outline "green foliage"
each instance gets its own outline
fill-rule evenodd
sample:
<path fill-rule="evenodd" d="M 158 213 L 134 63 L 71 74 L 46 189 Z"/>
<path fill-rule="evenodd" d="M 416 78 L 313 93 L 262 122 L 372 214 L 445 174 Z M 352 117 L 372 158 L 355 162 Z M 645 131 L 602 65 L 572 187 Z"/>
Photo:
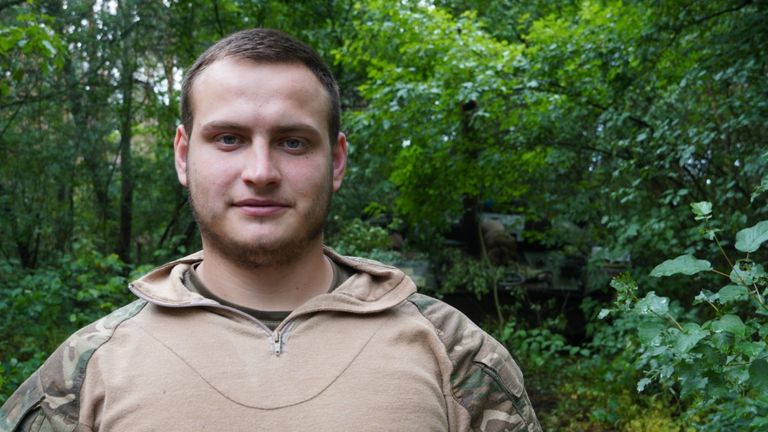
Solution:
<path fill-rule="evenodd" d="M 588 358 L 578 357 L 566 362 L 560 361 L 557 366 L 547 369 L 545 377 L 554 382 L 538 381 L 531 383 L 530 373 L 526 381 L 527 387 L 536 384 L 534 392 L 544 391 L 548 394 L 536 395 L 543 401 L 548 402 L 552 400 L 554 406 L 541 408 L 537 413 L 545 430 L 569 431 L 578 432 L 587 430 L 594 431 L 625 431 L 630 432 L 645 431 L 649 432 L 664 431 L 676 432 L 693 430 L 675 413 L 675 402 L 671 395 L 658 395 L 654 397 L 647 397 L 634 391 L 630 382 L 636 377 L 632 372 L 632 359 L 627 355 L 620 355 L 616 357 L 606 358 L 599 356 Z"/>
<path fill-rule="evenodd" d="M 656 266 L 650 276 L 694 275 L 702 271 L 713 271 L 728 280 L 716 293 L 702 287 L 693 300 L 694 309 L 686 310 L 678 306 L 673 308 L 669 298 L 658 296 L 653 290 L 639 298 L 637 287 L 628 275 L 615 279 L 612 284 L 617 291 L 616 313 L 623 318 L 638 321 L 635 365 L 645 373 L 637 383 L 638 392 L 647 391 L 652 384 L 673 393 L 686 405 L 686 418 L 706 429 L 761 430 L 768 424 L 768 405 L 765 398 L 768 380 L 768 306 L 764 300 L 768 290 L 768 280 L 762 266 L 747 258 L 735 261 L 729 274 L 713 269 L 709 261 L 697 260 L 687 254 Z M 762 228 L 767 222 L 761 222 L 753 227 L 742 230 L 737 234 L 737 249 L 743 252 L 756 252 L 763 240 Z M 711 207 L 700 203 L 693 208 L 694 215 L 705 224 L 702 234 L 709 232 L 708 219 L 700 216 L 711 214 Z M 726 262 L 732 262 L 723 250 Z"/>
<path fill-rule="evenodd" d="M 490 293 L 491 288 L 495 280 L 499 280 L 503 275 L 505 269 L 501 267 L 490 267 L 481 261 L 455 249 L 446 249 L 439 260 L 442 264 L 440 265 L 439 274 L 441 275 L 440 288 L 437 294 L 442 295 L 464 290 L 473 294 L 478 298 L 480 298 Z"/>
<path fill-rule="evenodd" d="M 383 228 L 362 220 L 358 218 L 346 223 L 340 227 L 339 231 L 329 238 L 327 242 L 331 247 L 339 253 L 352 256 L 358 256 L 380 261 L 389 264 L 394 264 L 403 258 L 400 253 L 390 250 L 390 242 L 389 233 Z"/>
<path fill-rule="evenodd" d="M 0 342 L 0 389 L 4 395 L 43 359 L 70 331 L 123 302 L 126 266 L 111 255 L 119 246 L 124 184 L 132 182 L 130 254 L 133 263 L 157 263 L 198 249 L 200 241 L 172 167 L 171 141 L 178 118 L 178 77 L 199 52 L 220 36 L 248 26 L 279 27 L 311 43 L 331 64 L 341 85 L 345 128 L 350 140 L 350 164 L 328 228 L 328 241 L 342 252 L 394 262 L 402 256 L 389 250 L 386 230 L 359 218 L 392 216 L 409 247 L 431 252 L 435 261 L 456 263 L 439 267 L 445 293 L 465 289 L 481 297 L 494 293 L 503 271 L 468 255 L 441 260 L 443 233 L 482 203 L 527 217 L 525 239 L 553 245 L 576 236 L 555 221 L 569 221 L 579 227 L 577 253 L 584 255 L 596 245 L 616 255 L 630 254 L 637 283 L 628 274 L 612 280 L 618 295 L 613 311 L 596 302 L 590 307 L 591 358 L 584 358 L 560 336 L 560 323 L 516 320 L 491 325 L 537 375 L 563 393 L 546 424 L 557 430 L 682 430 L 682 423 L 720 430 L 761 427 L 768 400 L 757 389 L 766 385 L 765 338 L 765 244 L 768 223 L 760 222 L 720 241 L 720 232 L 732 233 L 765 216 L 768 184 L 768 79 L 768 9 L 764 1 L 640 2 L 579 0 L 390 2 L 379 0 L 260 2 L 183 0 L 170 2 L 3 2 L 0 7 L 0 239 L 0 322 L 6 339 Z M 509 316 L 543 307 L 519 296 L 496 309 Z M 682 209 L 689 206 L 704 228 L 692 228 Z M 716 254 L 744 252 L 737 262 Z M 659 256 L 677 257 L 659 265 Z M 126 159 L 124 135 L 131 145 Z M 610 326 L 594 318 L 611 318 Z"/>
<path fill-rule="evenodd" d="M 442 9 L 423 4 L 403 4 L 394 9 L 389 2 L 371 1 L 358 6 L 354 29 L 361 37 L 348 39 L 343 49 L 337 52 L 337 60 L 349 62 L 368 77 L 357 89 L 366 102 L 366 108 L 348 114 L 351 133 L 366 150 L 366 158 L 378 160 L 371 164 L 375 174 L 389 179 L 397 190 L 395 201 L 397 210 L 422 238 L 430 239 L 449 228 L 462 213 L 465 198 L 491 197 L 506 203 L 518 198 L 527 188 L 528 175 L 544 164 L 545 149 L 517 147 L 514 132 L 508 123 L 505 102 L 517 84 L 513 73 L 520 48 L 490 37 L 479 24 L 471 11 L 455 18 Z"/>
<path fill-rule="evenodd" d="M 654 277 L 669 276 L 676 274 L 692 275 L 704 271 L 708 271 L 712 269 L 712 265 L 709 261 L 697 259 L 690 255 L 682 255 L 672 260 L 668 260 L 657 266 L 651 271 L 650 275 Z"/>
<path fill-rule="evenodd" d="M 50 26 L 54 18 L 45 14 L 22 10 L 16 15 L 14 20 L 0 29 L 0 72 L 3 76 L 10 77 L 16 80 L 21 79 L 25 71 L 23 67 L 25 61 L 13 61 L 10 59 L 33 59 L 38 56 L 47 60 L 38 64 L 42 74 L 48 74 L 63 66 L 64 58 L 66 52 L 62 41 Z M 4 97 L 10 95 L 11 87 L 4 81 L 0 89 L 0 96 Z"/>
<path fill-rule="evenodd" d="M 705 201 L 702 202 L 692 203 L 691 208 L 695 216 L 695 220 L 707 220 L 711 218 L 712 208 L 712 203 Z"/>
<path fill-rule="evenodd" d="M 73 255 L 63 255 L 55 266 L 33 270 L 24 269 L 19 264 L 6 261 L 0 262 L 0 331 L 4 336 L 0 344 L 0 402 L 4 402 L 13 390 L 21 384 L 63 340 L 76 330 L 130 301 L 132 296 L 127 289 L 128 277 L 126 272 L 127 268 L 114 254 L 105 256 L 95 251 L 92 245 L 86 242 L 76 243 Z"/>
<path fill-rule="evenodd" d="M 598 325 L 593 328 L 590 342 L 577 347 L 568 346 L 539 365 L 527 357 L 522 357 L 521 364 L 526 374 L 526 386 L 533 395 L 544 430 L 582 431 L 586 430 L 603 431 L 685 431 L 692 430 L 679 414 L 679 405 L 671 393 L 658 392 L 653 394 L 636 392 L 635 386 L 642 374 L 634 363 L 639 343 L 635 335 L 643 320 L 639 315 L 614 314 L 611 325 Z M 617 287 L 625 290 L 628 297 L 637 287 L 627 274 L 614 280 Z M 586 298 L 584 310 L 588 317 L 596 317 L 601 303 Z M 516 356 L 523 354 L 510 345 Z"/>
<path fill-rule="evenodd" d="M 768 221 L 763 221 L 758 223 L 754 226 L 740 231 L 736 234 L 736 239 L 735 248 L 742 252 L 748 253 L 755 252 L 764 241 L 768 240 Z"/>
<path fill-rule="evenodd" d="M 564 336 L 551 329 L 553 323 L 535 328 L 527 328 L 511 318 L 505 325 L 499 339 L 503 343 L 511 347 L 516 358 L 532 368 L 540 368 L 546 364 L 550 366 L 562 362 L 562 357 L 579 355 L 588 356 L 590 350 L 568 344 Z"/>
<path fill-rule="evenodd" d="M 764 69 L 766 26 L 765 6 L 749 3 L 736 6 L 721 0 L 691 6 L 678 1 L 657 5 L 620 2 L 477 2 L 447 1 L 398 4 L 372 1 L 356 3 L 351 33 L 335 57 L 362 77 L 354 110 L 346 118 L 350 132 L 364 152 L 356 162 L 366 166 L 368 178 L 352 187 L 376 189 L 379 201 L 388 194 L 399 212 L 420 238 L 434 242 L 436 235 L 454 223 L 472 200 L 492 200 L 499 209 L 520 208 L 530 216 L 566 219 L 585 226 L 591 238 L 619 250 L 630 252 L 635 263 L 645 266 L 669 246 L 681 250 L 700 240 L 696 232 L 684 232 L 685 222 L 673 208 L 691 202 L 712 201 L 723 211 L 719 224 L 729 231 L 757 213 L 742 205 L 759 186 L 765 174 L 766 113 Z M 389 187 L 380 186 L 386 177 Z"/>

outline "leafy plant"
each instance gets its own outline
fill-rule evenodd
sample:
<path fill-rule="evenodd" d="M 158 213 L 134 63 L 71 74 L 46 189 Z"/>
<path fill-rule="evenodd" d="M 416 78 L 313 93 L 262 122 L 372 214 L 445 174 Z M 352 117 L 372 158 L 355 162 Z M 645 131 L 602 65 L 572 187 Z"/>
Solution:
<path fill-rule="evenodd" d="M 677 275 L 696 276 L 690 283 L 704 284 L 708 279 L 699 276 L 713 274 L 721 276 L 720 288 L 713 292 L 703 286 L 691 300 L 691 309 L 686 309 L 667 297 L 657 295 L 654 290 L 640 296 L 637 285 L 628 273 L 614 279 L 611 284 L 617 293 L 614 309 L 601 311 L 601 318 L 613 313 L 619 317 L 635 319 L 638 323 L 637 334 L 638 341 L 636 366 L 643 370 L 643 376 L 637 383 L 638 392 L 659 388 L 671 393 L 686 405 L 686 415 L 701 428 L 724 430 L 763 430 L 768 424 L 768 314 L 766 300 L 768 277 L 762 264 L 755 262 L 752 256 L 768 238 L 768 221 L 763 221 L 736 233 L 735 249 L 747 255 L 733 262 L 722 246 L 717 234 L 718 230 L 709 225 L 712 218 L 712 203 L 699 201 L 691 206 L 695 219 L 701 221 L 701 235 L 717 244 L 729 269 L 720 271 L 709 261 L 685 254 L 657 265 L 649 274 L 657 278 Z"/>
<path fill-rule="evenodd" d="M 47 357 L 65 338 L 78 329 L 132 300 L 133 296 L 128 291 L 126 283 L 138 273 L 127 276 L 126 265 L 115 255 L 101 255 L 89 242 L 77 242 L 74 247 L 73 254 L 62 255 L 55 266 L 31 270 L 23 269 L 19 264 L 5 261 L 0 266 L 0 333 L 4 335 L 0 343 L 0 404 L 4 401 Z"/>
<path fill-rule="evenodd" d="M 401 256 L 398 252 L 390 250 L 390 244 L 389 233 L 384 228 L 356 218 L 342 226 L 339 232 L 330 238 L 328 242 L 336 251 L 344 255 L 359 256 L 380 261 L 386 263 L 391 264 L 399 260 Z"/>

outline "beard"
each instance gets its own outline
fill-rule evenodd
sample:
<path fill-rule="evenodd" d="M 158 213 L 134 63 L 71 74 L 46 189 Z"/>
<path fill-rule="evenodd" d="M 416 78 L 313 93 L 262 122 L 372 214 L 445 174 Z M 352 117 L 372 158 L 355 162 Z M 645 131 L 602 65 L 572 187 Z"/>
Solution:
<path fill-rule="evenodd" d="M 300 223 L 292 231 L 281 237 L 273 239 L 259 239 L 248 241 L 222 228 L 215 215 L 206 209 L 206 203 L 197 202 L 194 184 L 191 180 L 189 190 L 189 202 L 193 217 L 197 224 L 207 249 L 212 249 L 234 265 L 246 269 L 251 269 L 255 267 L 276 267 L 288 265 L 310 251 L 313 246 L 322 239 L 323 232 L 332 197 L 332 187 L 329 180 L 325 188 L 314 197 L 308 208 L 299 215 Z"/>

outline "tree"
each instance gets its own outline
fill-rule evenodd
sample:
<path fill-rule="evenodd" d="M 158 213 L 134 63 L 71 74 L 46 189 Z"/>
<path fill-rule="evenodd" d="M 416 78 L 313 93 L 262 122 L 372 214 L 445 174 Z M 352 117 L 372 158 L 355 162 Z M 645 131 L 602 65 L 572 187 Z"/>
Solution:
<path fill-rule="evenodd" d="M 367 79 L 358 87 L 363 104 L 348 117 L 359 146 L 365 149 L 366 168 L 390 179 L 398 211 L 419 230 L 444 229 L 461 217 L 463 197 L 492 201 L 503 211 L 525 211 L 533 218 L 566 219 L 588 229 L 594 241 L 630 251 L 638 263 L 651 264 L 661 248 L 685 248 L 697 242 L 695 235 L 677 236 L 686 223 L 672 210 L 683 203 L 719 197 L 730 219 L 725 223 L 729 229 L 761 209 L 748 210 L 750 195 L 765 173 L 765 153 L 761 145 L 765 137 L 765 59 L 765 3 L 709 2 L 705 5 L 671 1 L 653 8 L 644 3 L 596 2 L 538 2 L 534 5 L 512 5 L 517 14 L 499 12 L 497 8 L 476 9 L 474 2 L 446 2 L 459 16 L 428 3 L 399 4 L 371 1 L 357 8 L 354 33 L 336 59 L 351 61 Z"/>

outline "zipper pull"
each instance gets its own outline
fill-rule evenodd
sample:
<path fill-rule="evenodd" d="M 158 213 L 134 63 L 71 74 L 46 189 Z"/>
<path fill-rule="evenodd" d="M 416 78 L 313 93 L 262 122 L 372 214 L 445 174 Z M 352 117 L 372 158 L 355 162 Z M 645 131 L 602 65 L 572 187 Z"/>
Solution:
<path fill-rule="evenodd" d="M 278 356 L 281 354 L 282 348 L 281 344 L 282 345 L 281 335 L 276 329 L 273 334 L 274 350 L 275 355 Z"/>

